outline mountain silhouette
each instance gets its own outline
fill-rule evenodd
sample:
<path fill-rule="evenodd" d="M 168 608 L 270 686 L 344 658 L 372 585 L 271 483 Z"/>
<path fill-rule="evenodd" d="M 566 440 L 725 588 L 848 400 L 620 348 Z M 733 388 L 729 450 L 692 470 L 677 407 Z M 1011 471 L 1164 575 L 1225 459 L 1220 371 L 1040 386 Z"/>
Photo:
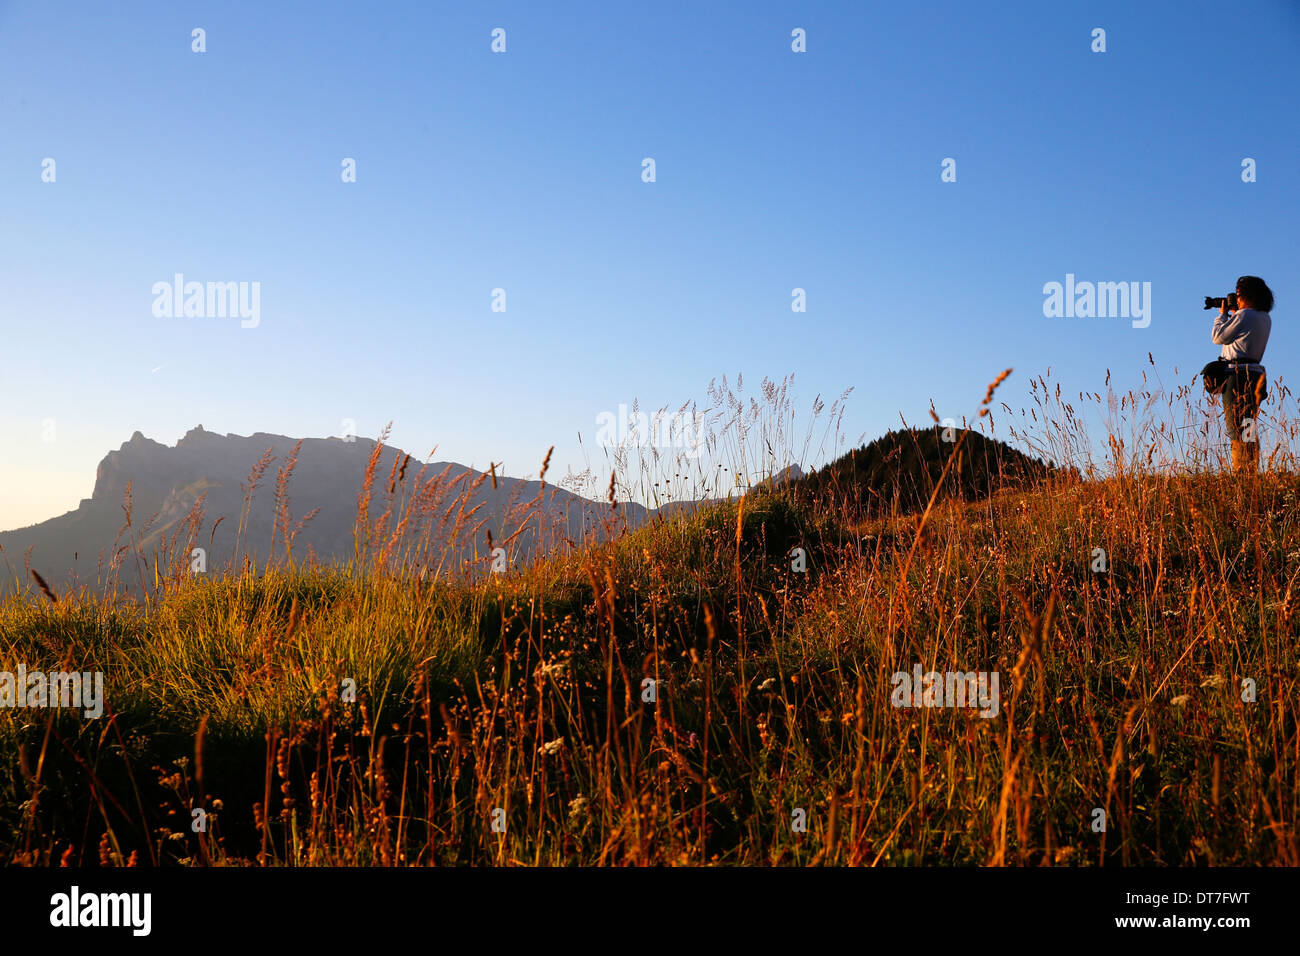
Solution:
<path fill-rule="evenodd" d="M 189 559 L 195 547 L 202 548 L 209 572 L 225 568 L 232 558 L 259 566 L 285 558 L 285 537 L 292 536 L 292 558 L 342 563 L 356 555 L 359 497 L 377 442 L 361 438 L 294 439 L 274 434 L 220 435 L 197 426 L 171 448 L 138 432 L 99 463 L 93 493 L 73 511 L 29 527 L 0 533 L 0 595 L 32 584 L 27 567 L 35 570 L 55 589 L 114 586 L 129 591 L 153 580 L 155 556 L 163 569 Z M 581 541 L 645 522 L 649 512 L 637 504 L 621 502 L 617 510 L 542 481 L 494 476 L 451 462 L 422 462 L 387 444 L 378 451 L 368 509 L 371 547 L 413 564 L 441 564 L 443 572 L 461 569 L 466 561 L 486 560 L 493 547 L 504 547 L 511 562 L 525 559 L 540 547 Z M 257 462 L 265 461 L 260 478 L 245 506 Z M 415 552 L 420 535 L 433 546 Z M 277 489 L 282 484 L 287 495 L 277 508 Z M 288 469 L 297 445 L 292 471 L 281 481 L 281 471 Z"/>

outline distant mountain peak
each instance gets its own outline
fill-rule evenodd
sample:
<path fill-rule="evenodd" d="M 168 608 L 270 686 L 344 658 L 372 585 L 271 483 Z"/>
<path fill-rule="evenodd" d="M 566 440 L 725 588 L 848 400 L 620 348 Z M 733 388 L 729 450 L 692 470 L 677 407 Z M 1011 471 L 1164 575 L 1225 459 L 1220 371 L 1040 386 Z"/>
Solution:
<path fill-rule="evenodd" d="M 212 432 L 206 431 L 203 426 L 200 424 L 186 432 L 184 436 L 178 441 L 177 447 L 192 445 L 198 442 L 211 439 L 217 439 L 221 437 L 217 434 Z"/>
<path fill-rule="evenodd" d="M 366 438 L 296 439 L 263 431 L 247 436 L 213 433 L 198 424 L 172 446 L 149 439 L 139 430 L 99 462 L 92 495 L 71 512 L 27 528 L 0 532 L 0 545 L 9 554 L 31 554 L 31 562 L 55 588 L 95 581 L 103 560 L 111 564 L 125 545 L 149 562 L 161 546 L 187 555 L 190 545 L 206 548 L 209 569 L 223 568 L 234 554 L 281 557 L 285 545 L 276 501 L 279 464 L 259 473 L 254 492 L 250 482 L 255 467 L 270 448 L 272 460 L 281 464 L 297 444 L 300 452 L 282 504 L 294 523 L 294 556 L 311 551 L 320 561 L 343 562 L 354 556 L 358 493 L 366 480 L 368 461 L 378 442 Z M 403 490 L 395 494 L 382 478 L 375 479 L 373 522 L 389 508 L 409 508 L 400 525 L 410 537 L 395 548 L 399 554 L 423 535 L 430 561 L 473 562 L 486 553 L 488 530 L 496 541 L 509 542 L 510 561 L 524 560 L 542 544 L 604 535 L 606 518 L 622 526 L 638 526 L 649 514 L 643 506 L 627 503 L 614 514 L 609 505 L 551 485 L 542 499 L 531 480 L 498 475 L 492 485 L 481 482 L 482 473 L 454 463 L 413 461 L 399 471 L 405 452 L 387 444 L 380 451 L 377 475 L 397 476 Z M 118 563 L 117 581 L 125 586 L 136 586 L 134 558 Z M 473 518 L 462 525 L 441 520 L 450 508 Z M 125 494 L 130 487 L 130 534 L 123 534 Z M 385 527 L 382 541 L 394 537 L 395 529 Z M 194 529 L 187 523 L 192 513 L 201 521 Z M 8 584 L 0 578 L 0 597 Z"/>
<path fill-rule="evenodd" d="M 758 487 L 776 488 L 780 486 L 798 482 L 805 477 L 805 472 L 798 463 L 792 463 L 779 471 L 759 482 Z"/>
<path fill-rule="evenodd" d="M 129 440 L 121 446 L 118 453 L 125 452 L 134 454 L 156 450 L 167 450 L 168 446 L 148 438 L 139 430 L 135 430 Z M 110 456 L 117 453 L 109 452 Z"/>

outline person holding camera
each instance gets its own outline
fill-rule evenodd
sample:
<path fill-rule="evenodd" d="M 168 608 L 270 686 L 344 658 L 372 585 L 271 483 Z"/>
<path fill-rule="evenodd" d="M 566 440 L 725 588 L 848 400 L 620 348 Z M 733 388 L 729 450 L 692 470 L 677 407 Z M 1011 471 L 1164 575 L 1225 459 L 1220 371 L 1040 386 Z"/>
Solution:
<path fill-rule="evenodd" d="M 1222 395 L 1225 421 L 1230 437 L 1234 472 L 1254 473 L 1258 470 L 1259 450 L 1257 419 L 1259 407 L 1266 396 L 1266 370 L 1261 363 L 1271 330 L 1271 309 L 1275 300 L 1271 291 L 1262 278 L 1242 275 L 1237 281 L 1236 292 L 1223 299 L 1207 297 L 1205 308 L 1219 307 L 1219 314 L 1212 325 L 1212 343 L 1222 346 L 1220 359 L 1206 366 L 1202 373 L 1207 392 Z"/>

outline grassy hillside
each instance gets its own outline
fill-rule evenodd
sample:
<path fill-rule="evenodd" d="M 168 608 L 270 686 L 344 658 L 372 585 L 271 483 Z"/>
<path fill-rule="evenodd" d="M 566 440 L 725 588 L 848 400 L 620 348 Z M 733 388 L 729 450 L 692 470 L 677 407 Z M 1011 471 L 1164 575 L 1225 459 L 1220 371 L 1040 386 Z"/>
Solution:
<path fill-rule="evenodd" d="M 405 577 L 373 558 L 342 570 L 304 566 L 219 580 L 182 576 L 162 581 L 147 604 L 29 596 L 0 606 L 0 668 L 102 670 L 108 710 L 98 721 L 57 710 L 0 710 L 0 860 L 30 864 L 701 864 L 1299 865 L 1296 602 L 1300 484 L 1292 471 L 1252 478 L 1215 474 L 1126 474 L 1087 482 L 1068 472 L 980 501 L 947 500 L 915 515 L 857 518 L 855 500 L 768 490 L 641 528 L 616 540 L 468 583 Z M 996 717 L 968 707 L 895 707 L 893 674 L 921 669 L 997 672 L 1001 683 Z M 194 810 L 206 811 L 206 832 L 194 832 Z"/>
<path fill-rule="evenodd" d="M 1052 467 L 1010 446 L 974 432 L 967 433 L 960 449 L 955 448 L 962 431 L 937 425 L 927 430 L 911 429 L 893 431 L 847 454 L 796 482 L 799 497 L 812 501 L 826 499 L 836 503 L 847 516 L 855 518 L 924 511 L 938 488 L 936 500 L 976 500 L 987 498 L 1002 489 L 1029 486 L 1045 480 L 1053 471 Z"/>

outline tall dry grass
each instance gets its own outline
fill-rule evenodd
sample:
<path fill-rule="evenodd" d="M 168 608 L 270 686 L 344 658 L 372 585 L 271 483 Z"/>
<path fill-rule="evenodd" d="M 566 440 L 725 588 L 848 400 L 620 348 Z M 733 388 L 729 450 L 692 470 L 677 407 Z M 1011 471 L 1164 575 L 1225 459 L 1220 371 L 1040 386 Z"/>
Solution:
<path fill-rule="evenodd" d="M 1291 393 L 1276 383 L 1263 432 L 1276 442 L 1259 477 L 1226 475 L 1217 465 L 1216 409 L 1192 388 L 1062 398 L 1039 377 L 1026 413 L 1003 406 L 1011 439 L 1066 466 L 1050 484 L 967 504 L 932 499 L 924 513 L 850 522 L 840 502 L 802 503 L 780 488 L 752 486 L 792 461 L 807 467 L 841 451 L 842 398 L 797 435 L 788 383 L 763 383 L 761 403 L 724 385 L 711 391 L 713 432 L 701 457 L 629 445 L 560 484 L 612 502 L 719 500 L 631 530 L 610 508 L 601 534 L 570 542 L 539 499 L 506 503 L 512 521 L 494 526 L 466 505 L 496 474 L 458 482 L 395 465 L 385 480 L 373 457 L 358 498 L 356 549 L 349 565 L 329 568 L 294 556 L 287 460 L 278 472 L 276 540 L 285 558 L 257 571 L 241 559 L 223 575 L 191 576 L 183 559 L 204 528 L 200 513 L 154 562 L 148 601 L 31 592 L 0 609 L 0 668 L 103 670 L 109 710 L 98 722 L 54 710 L 0 711 L 0 852 L 9 863 L 130 865 L 685 864 L 1297 865 L 1296 578 L 1300 577 Z M 999 672 L 1000 714 L 891 706 L 891 676 L 919 664 L 925 669 Z M 529 533 L 541 557 L 492 574 L 491 550 Z M 113 560 L 149 584 L 128 506 L 124 547 Z M 1005 375 L 991 384 L 971 423 L 996 435 L 993 396 Z M 1097 462 L 1088 418 L 1104 418 L 1108 456 Z M 247 504 L 271 462 L 249 475 Z M 792 568 L 794 547 L 806 550 L 807 571 Z"/>

